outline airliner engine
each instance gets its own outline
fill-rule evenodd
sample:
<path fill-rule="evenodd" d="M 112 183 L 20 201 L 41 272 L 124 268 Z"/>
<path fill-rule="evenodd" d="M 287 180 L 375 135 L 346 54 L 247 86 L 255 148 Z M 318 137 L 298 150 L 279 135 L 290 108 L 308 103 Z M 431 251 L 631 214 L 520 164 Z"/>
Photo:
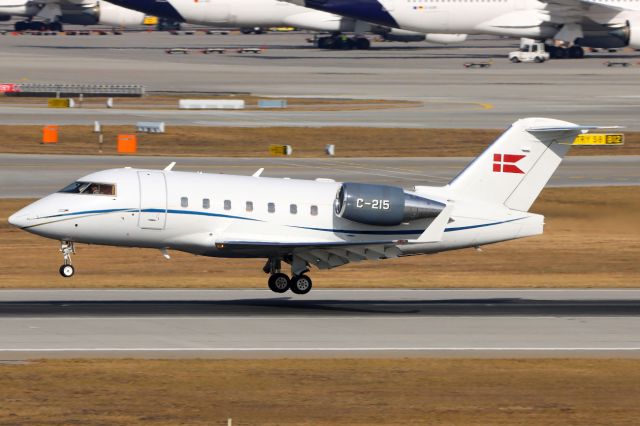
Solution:
<path fill-rule="evenodd" d="M 98 24 L 116 27 L 122 27 L 140 25 L 143 23 L 145 15 L 143 13 L 124 8 L 104 1 L 98 1 L 97 3 L 79 10 L 77 4 L 76 6 L 62 9 L 63 14 L 61 20 L 64 23 L 80 25 L 91 25 Z"/>
<path fill-rule="evenodd" d="M 338 191 L 334 204 L 334 209 L 337 216 L 359 223 L 380 226 L 394 226 L 406 222 L 419 219 L 434 218 L 444 209 L 445 204 L 432 200 L 416 196 L 405 192 L 402 188 L 393 186 L 352 183 L 343 183 Z"/>

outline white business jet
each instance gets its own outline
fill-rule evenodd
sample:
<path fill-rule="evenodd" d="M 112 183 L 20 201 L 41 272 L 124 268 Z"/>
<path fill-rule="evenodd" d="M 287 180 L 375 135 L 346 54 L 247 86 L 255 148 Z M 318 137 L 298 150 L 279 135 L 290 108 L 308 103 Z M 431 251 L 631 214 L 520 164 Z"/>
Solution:
<path fill-rule="evenodd" d="M 64 262 L 60 269 L 61 276 L 70 277 L 75 273 L 70 259 L 76 243 L 160 249 L 167 258 L 170 249 L 211 257 L 262 258 L 267 260 L 264 271 L 270 274 L 269 288 L 279 294 L 290 289 L 298 295 L 310 292 L 312 281 L 306 274 L 312 266 L 327 269 L 358 261 L 384 259 L 471 247 L 542 234 L 544 217 L 528 211 L 579 133 L 602 127 L 584 126 L 547 118 L 525 118 L 517 121 L 450 183 L 443 187 L 420 186 L 410 189 L 384 185 L 268 178 L 260 176 L 262 168 L 251 177 L 172 171 L 173 163 L 163 170 L 123 168 L 92 173 L 18 211 L 9 218 L 10 224 L 32 233 L 60 241 Z M 291 265 L 291 278 L 282 272 L 282 263 Z"/>
<path fill-rule="evenodd" d="M 390 27 L 422 32 L 484 34 L 558 41 L 565 44 L 565 48 L 550 45 L 551 57 L 582 57 L 584 53 L 583 47 L 606 48 L 618 48 L 625 47 L 640 48 L 640 0 L 286 0 L 302 6 L 370 22 Z"/>
<path fill-rule="evenodd" d="M 0 21 L 10 20 L 14 16 L 28 18 L 24 21 L 17 21 L 14 26 L 16 31 L 31 30 L 42 30 L 63 31 L 63 24 L 92 25 L 96 24 L 117 27 L 122 27 L 142 25 L 145 17 L 144 13 L 132 10 L 101 0 L 44 0 L 40 1 L 26 0 L 0 0 Z"/>

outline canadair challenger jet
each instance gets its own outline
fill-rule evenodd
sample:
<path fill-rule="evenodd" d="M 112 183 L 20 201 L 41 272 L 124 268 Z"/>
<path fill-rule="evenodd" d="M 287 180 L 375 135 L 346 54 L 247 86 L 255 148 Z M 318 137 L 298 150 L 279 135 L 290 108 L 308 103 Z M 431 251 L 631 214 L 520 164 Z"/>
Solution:
<path fill-rule="evenodd" d="M 167 250 L 173 249 L 204 256 L 267 259 L 263 270 L 270 275 L 269 288 L 278 294 L 291 289 L 296 295 L 310 292 L 312 281 L 306 274 L 312 266 L 327 269 L 358 261 L 384 259 L 471 247 L 542 234 L 544 216 L 527 212 L 559 164 L 577 135 L 599 127 L 579 125 L 547 118 L 525 118 L 517 121 L 450 183 L 443 187 L 419 186 L 411 189 L 382 185 L 321 180 L 316 181 L 260 177 L 261 169 L 251 177 L 172 171 L 173 163 L 163 170 L 123 168 L 92 173 L 18 211 L 8 219 L 11 224 L 32 233 L 60 241 L 64 262 L 60 269 L 61 276 L 70 277 L 75 273 L 70 259 L 76 243 L 160 249 L 167 257 Z M 291 266 L 291 278 L 282 272 L 283 262 Z"/>

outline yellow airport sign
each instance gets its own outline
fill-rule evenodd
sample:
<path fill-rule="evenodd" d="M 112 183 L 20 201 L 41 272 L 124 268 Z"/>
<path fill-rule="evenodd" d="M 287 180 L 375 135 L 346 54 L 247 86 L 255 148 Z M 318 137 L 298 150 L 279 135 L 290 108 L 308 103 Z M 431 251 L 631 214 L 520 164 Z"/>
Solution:
<path fill-rule="evenodd" d="M 596 146 L 605 145 L 624 145 L 624 134 L 606 134 L 588 133 L 579 135 L 574 139 L 573 145 L 598 145 Z"/>
<path fill-rule="evenodd" d="M 292 149 L 290 145 L 270 145 L 269 147 L 269 151 L 271 155 L 291 155 L 292 151 Z"/>
<path fill-rule="evenodd" d="M 143 23 L 145 25 L 157 25 L 158 23 L 158 18 L 155 16 L 145 16 Z"/>
<path fill-rule="evenodd" d="M 69 108 L 70 106 L 70 99 L 68 98 L 52 98 L 48 99 L 48 107 L 53 108 Z"/>

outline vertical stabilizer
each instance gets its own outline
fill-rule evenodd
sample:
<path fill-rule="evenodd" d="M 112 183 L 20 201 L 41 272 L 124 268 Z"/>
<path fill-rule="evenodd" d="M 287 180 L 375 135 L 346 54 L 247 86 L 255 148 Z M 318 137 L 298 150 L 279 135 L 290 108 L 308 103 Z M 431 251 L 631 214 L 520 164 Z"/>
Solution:
<path fill-rule="evenodd" d="M 475 199 L 492 203 L 503 204 L 512 209 L 524 211 L 528 210 L 560 164 L 577 135 L 591 129 L 602 128 L 594 126 L 582 126 L 559 120 L 544 118 L 526 118 L 518 120 L 452 181 L 450 187 L 454 196 L 458 198 Z"/>

